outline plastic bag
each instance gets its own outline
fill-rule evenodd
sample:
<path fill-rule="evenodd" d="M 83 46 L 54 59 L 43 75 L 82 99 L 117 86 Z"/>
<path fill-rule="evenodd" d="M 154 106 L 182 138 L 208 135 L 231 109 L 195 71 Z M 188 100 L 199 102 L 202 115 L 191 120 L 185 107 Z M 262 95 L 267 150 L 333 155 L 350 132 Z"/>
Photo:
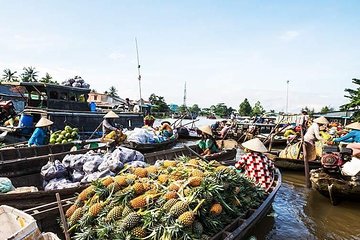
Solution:
<path fill-rule="evenodd" d="M 121 162 L 126 163 L 133 161 L 144 161 L 144 155 L 137 151 L 130 149 L 122 147 L 118 147 L 113 151 L 112 156 L 113 159 L 119 159 Z"/>
<path fill-rule="evenodd" d="M 141 161 L 133 161 L 128 164 L 134 167 L 142 167 L 143 168 L 147 166 L 147 164 L 145 162 Z"/>
<path fill-rule="evenodd" d="M 100 172 L 96 172 L 86 175 L 81 181 L 81 183 L 89 183 L 100 178 L 102 178 L 108 176 L 114 176 L 115 174 L 109 170 L 107 170 Z"/>
<path fill-rule="evenodd" d="M 109 170 L 115 173 L 118 173 L 124 166 L 124 165 L 120 160 L 116 158 L 112 158 L 112 156 L 110 155 L 106 156 L 104 156 L 104 161 L 99 165 L 98 170 L 100 171 Z"/>
<path fill-rule="evenodd" d="M 55 160 L 54 162 L 49 161 L 46 165 L 41 168 L 41 176 L 42 176 L 44 180 L 48 181 L 55 178 L 66 178 L 68 175 L 68 173 L 65 167 L 59 160 Z"/>
<path fill-rule="evenodd" d="M 45 191 L 61 189 L 66 188 L 71 188 L 80 186 L 80 184 L 78 183 L 73 183 L 70 181 L 64 178 L 55 178 L 51 180 L 50 180 L 45 187 Z"/>
<path fill-rule="evenodd" d="M 83 171 L 88 174 L 96 172 L 98 170 L 98 166 L 103 162 L 103 158 L 102 157 L 98 155 L 93 155 L 95 156 L 88 157 L 88 161 L 85 162 L 83 166 Z"/>
<path fill-rule="evenodd" d="M 5 178 L 1 177 L 0 180 L 0 193 L 6 193 L 11 191 L 15 189 L 13 185 L 12 184 L 11 180 L 9 178 Z"/>
<path fill-rule="evenodd" d="M 80 182 L 85 175 L 86 174 L 82 171 L 74 169 L 71 174 L 72 183 L 73 182 Z"/>

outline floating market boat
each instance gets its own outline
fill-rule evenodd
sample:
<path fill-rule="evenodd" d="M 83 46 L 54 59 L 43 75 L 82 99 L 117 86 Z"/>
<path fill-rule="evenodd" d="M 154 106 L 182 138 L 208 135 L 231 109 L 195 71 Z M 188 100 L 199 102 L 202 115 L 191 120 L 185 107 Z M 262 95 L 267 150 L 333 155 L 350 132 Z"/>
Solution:
<path fill-rule="evenodd" d="M 279 170 L 275 168 L 273 182 L 267 190 L 263 199 L 256 208 L 249 208 L 244 215 L 233 220 L 216 234 L 209 238 L 215 240 L 222 239 L 240 239 L 246 236 L 247 233 L 267 214 L 270 209 L 275 196 L 281 185 L 281 175 Z M 58 210 L 57 203 L 51 203 L 46 205 L 26 210 L 26 212 L 32 215 L 36 219 L 37 219 L 41 226 L 48 224 L 46 227 L 54 228 L 54 226 L 58 226 L 58 223 L 54 220 L 58 214 Z M 168 159 L 175 156 L 183 156 L 186 152 L 179 149 L 173 149 L 173 152 L 163 151 L 157 153 L 151 153 L 146 155 L 147 162 L 151 162 L 162 159 Z M 75 198 L 63 199 L 62 204 L 65 210 L 74 204 Z M 49 226 L 50 222 L 54 225 Z"/>
<path fill-rule="evenodd" d="M 271 139 L 269 135 L 271 134 L 262 133 L 262 134 L 257 135 L 256 137 L 260 139 L 265 145 L 269 145 L 271 141 L 272 146 L 278 146 L 280 145 L 285 146 L 287 143 L 287 138 L 286 138 L 282 136 L 278 136 L 276 135 Z"/>
<path fill-rule="evenodd" d="M 103 118 L 107 111 L 97 112 L 96 109 L 91 110 L 87 101 L 90 90 L 89 88 L 76 87 L 36 82 L 2 82 L 1 85 L 10 86 L 11 91 L 18 93 L 22 95 L 26 105 L 19 120 L 19 126 L 13 128 L 5 127 L 0 127 L 0 131 L 9 131 L 8 135 L 20 138 L 24 136 L 29 137 L 34 129 L 33 125 L 42 117 L 46 117 L 55 123 L 51 126 L 52 130 L 64 129 L 66 125 L 79 128 L 80 134 L 91 134 L 99 125 L 103 120 Z M 143 127 L 143 113 L 127 112 L 121 112 L 115 111 L 120 117 L 114 120 L 116 124 L 124 128 Z"/>
<path fill-rule="evenodd" d="M 195 129 L 181 126 L 176 129 L 176 130 L 179 136 L 179 139 L 187 139 L 194 140 L 201 139 L 201 134 L 198 134 L 197 130 Z"/>
<path fill-rule="evenodd" d="M 145 153 L 157 151 L 167 149 L 175 145 L 177 141 L 178 137 L 178 134 L 174 134 L 174 136 L 167 140 L 162 142 L 156 143 L 138 143 L 130 141 L 126 141 L 122 143 L 122 146 L 135 150 L 136 150 L 142 153 Z"/>
<path fill-rule="evenodd" d="M 352 177 L 344 176 L 339 173 L 330 173 L 321 168 L 310 171 L 310 179 L 312 183 L 312 188 L 315 189 L 325 196 L 329 197 L 333 205 L 335 205 L 341 200 L 353 200 L 360 201 L 360 177 Z"/>
<path fill-rule="evenodd" d="M 292 159 L 275 157 L 271 159 L 274 163 L 274 165 L 278 168 L 286 170 L 300 171 L 304 171 L 304 160 L 300 159 Z M 316 160 L 312 161 L 308 161 L 309 165 L 309 169 L 316 169 L 321 167 L 321 163 L 320 160 Z"/>

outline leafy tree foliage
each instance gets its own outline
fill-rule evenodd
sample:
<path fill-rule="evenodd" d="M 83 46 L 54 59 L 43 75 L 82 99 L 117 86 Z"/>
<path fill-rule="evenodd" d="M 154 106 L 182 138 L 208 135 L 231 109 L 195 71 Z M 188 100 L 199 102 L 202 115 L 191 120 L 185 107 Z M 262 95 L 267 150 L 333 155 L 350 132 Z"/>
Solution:
<path fill-rule="evenodd" d="M 252 109 L 252 115 L 255 116 L 260 116 L 264 114 L 265 112 L 265 111 L 260 102 L 261 101 L 257 101 Z"/>
<path fill-rule="evenodd" d="M 152 105 L 153 105 L 152 110 L 155 112 L 169 112 L 170 109 L 165 101 L 164 97 L 160 96 L 158 96 L 153 93 L 153 94 L 150 95 L 149 100 Z"/>
<path fill-rule="evenodd" d="M 218 116 L 222 117 L 226 117 L 230 115 L 233 111 L 234 109 L 230 107 L 229 109 L 224 103 L 219 103 L 216 105 L 212 105 L 210 108 L 210 112 L 213 113 Z"/>
<path fill-rule="evenodd" d="M 324 106 L 323 108 L 322 106 L 320 113 L 325 114 L 329 112 L 334 111 L 334 108 L 333 108 L 329 106 Z"/>
<path fill-rule="evenodd" d="M 23 68 L 24 72 L 21 75 L 21 81 L 26 82 L 37 82 L 38 74 L 38 73 L 35 69 L 34 67 L 25 67 Z"/>
<path fill-rule="evenodd" d="M 112 97 L 118 97 L 118 92 L 117 94 L 118 90 L 113 86 L 112 85 L 109 89 L 109 92 L 108 90 L 107 95 L 111 96 Z"/>
<path fill-rule="evenodd" d="M 360 105 L 360 79 L 353 78 L 352 81 L 356 86 L 356 87 L 357 88 L 353 89 L 346 88 L 345 91 L 348 94 L 344 96 L 350 100 L 350 102 L 341 106 L 341 110 L 358 109 L 359 109 Z"/>
<path fill-rule="evenodd" d="M 16 82 L 18 81 L 18 77 L 14 74 L 18 73 L 15 71 L 13 72 L 9 69 L 4 69 L 3 72 L 2 78 L 1 80 L 9 82 Z"/>
<path fill-rule="evenodd" d="M 305 106 L 302 110 L 308 111 L 307 112 L 309 116 L 313 116 L 314 112 L 315 112 L 314 108 L 310 109 L 309 107 Z"/>
<path fill-rule="evenodd" d="M 178 110 L 179 113 L 183 113 L 182 114 L 187 112 L 187 107 L 185 105 L 181 105 Z"/>
<path fill-rule="evenodd" d="M 199 104 L 195 104 L 189 108 L 190 112 L 192 113 L 199 114 L 199 113 L 201 110 L 198 105 Z"/>
<path fill-rule="evenodd" d="M 58 82 L 54 80 L 53 82 L 52 78 L 53 79 L 51 75 L 48 73 L 46 73 L 44 77 L 39 80 L 39 82 L 46 83 L 51 83 L 58 84 Z"/>
<path fill-rule="evenodd" d="M 245 98 L 243 102 L 240 104 L 239 109 L 239 115 L 242 116 L 250 116 L 252 112 L 252 108 L 247 98 Z"/>

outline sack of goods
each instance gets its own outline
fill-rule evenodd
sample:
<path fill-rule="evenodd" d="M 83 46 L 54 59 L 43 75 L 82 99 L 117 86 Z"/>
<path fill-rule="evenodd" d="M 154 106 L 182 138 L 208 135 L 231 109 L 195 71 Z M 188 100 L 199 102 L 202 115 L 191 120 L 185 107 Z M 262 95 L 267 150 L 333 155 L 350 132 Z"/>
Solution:
<path fill-rule="evenodd" d="M 103 138 L 108 139 L 114 140 L 116 144 L 119 144 L 127 139 L 127 135 L 122 132 L 121 130 L 116 130 L 118 131 L 112 131 Z"/>
<path fill-rule="evenodd" d="M 59 130 L 51 134 L 49 143 L 52 144 L 63 144 L 74 141 L 79 139 L 79 129 L 77 128 L 72 128 L 69 126 L 64 126 L 66 127 L 63 130 Z"/>

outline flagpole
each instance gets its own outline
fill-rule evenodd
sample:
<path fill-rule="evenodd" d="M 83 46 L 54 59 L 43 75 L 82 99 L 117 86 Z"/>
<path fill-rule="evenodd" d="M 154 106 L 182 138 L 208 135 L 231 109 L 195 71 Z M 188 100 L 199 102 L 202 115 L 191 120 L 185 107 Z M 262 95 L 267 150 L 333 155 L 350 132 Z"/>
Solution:
<path fill-rule="evenodd" d="M 137 57 L 138 73 L 139 87 L 140 103 L 140 110 L 142 113 L 142 104 L 143 106 L 142 100 L 141 85 L 141 80 L 140 65 L 139 59 L 138 44 L 136 36 L 135 39 L 136 49 Z"/>

